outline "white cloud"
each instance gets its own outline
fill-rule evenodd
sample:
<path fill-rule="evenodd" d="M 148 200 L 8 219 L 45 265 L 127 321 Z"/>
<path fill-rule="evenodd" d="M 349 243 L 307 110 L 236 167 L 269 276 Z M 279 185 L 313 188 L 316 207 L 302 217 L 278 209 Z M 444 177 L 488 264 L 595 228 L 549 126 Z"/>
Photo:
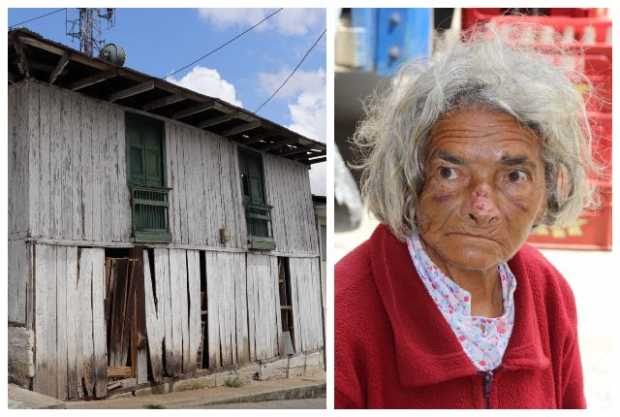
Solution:
<path fill-rule="evenodd" d="M 287 127 L 305 136 L 322 142 L 326 142 L 326 106 L 325 87 L 326 79 L 324 69 L 320 68 L 315 71 L 297 71 L 282 89 L 274 99 L 285 99 L 289 102 L 288 107 L 292 123 Z M 283 69 L 273 73 L 259 73 L 258 78 L 258 86 L 267 96 L 277 89 L 290 73 L 291 69 Z M 312 194 L 326 195 L 326 163 L 314 164 L 310 171 L 310 179 Z"/>
<path fill-rule="evenodd" d="M 315 71 L 308 71 L 298 70 L 278 93 L 277 97 L 281 98 L 292 97 L 306 91 L 314 91 L 323 90 L 325 86 L 325 73 L 324 69 L 320 68 Z M 259 73 L 258 78 L 259 86 L 265 93 L 270 94 L 277 89 L 290 73 L 292 69 L 283 69 L 274 73 Z"/>
<path fill-rule="evenodd" d="M 255 30 L 261 31 L 269 29 L 274 29 L 283 34 L 288 35 L 302 35 L 306 34 L 316 27 L 324 25 L 324 11 L 321 9 L 304 9 L 288 8 L 283 10 L 268 20 L 257 26 Z M 208 22 L 219 28 L 236 27 L 249 27 L 257 23 L 262 19 L 276 10 L 272 9 L 244 8 L 225 9 L 215 8 L 213 9 L 198 9 L 200 16 Z"/>
<path fill-rule="evenodd" d="M 200 93 L 213 97 L 219 98 L 229 103 L 239 107 L 243 107 L 243 103 L 237 99 L 235 86 L 221 77 L 217 70 L 199 66 L 196 66 L 188 73 L 180 79 L 176 79 L 173 77 L 167 77 L 166 80 L 173 83 Z"/>

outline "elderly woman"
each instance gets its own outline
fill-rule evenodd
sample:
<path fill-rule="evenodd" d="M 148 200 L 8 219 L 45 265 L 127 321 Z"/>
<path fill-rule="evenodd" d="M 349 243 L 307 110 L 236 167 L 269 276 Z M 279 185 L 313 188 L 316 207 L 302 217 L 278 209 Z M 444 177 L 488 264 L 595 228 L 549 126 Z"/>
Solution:
<path fill-rule="evenodd" d="M 563 276 L 535 249 L 523 243 L 536 225 L 569 225 L 591 201 L 592 191 L 586 178 L 594 165 L 589 151 L 591 135 L 582 97 L 567 75 L 542 55 L 510 45 L 488 32 L 460 42 L 420 73 L 410 66 L 402 69 L 385 94 L 371 102 L 366 120 L 359 127 L 354 138 L 363 153 L 363 193 L 371 211 L 381 223 L 369 239 L 336 264 L 335 398 L 336 408 L 585 408 L 574 296 Z"/>

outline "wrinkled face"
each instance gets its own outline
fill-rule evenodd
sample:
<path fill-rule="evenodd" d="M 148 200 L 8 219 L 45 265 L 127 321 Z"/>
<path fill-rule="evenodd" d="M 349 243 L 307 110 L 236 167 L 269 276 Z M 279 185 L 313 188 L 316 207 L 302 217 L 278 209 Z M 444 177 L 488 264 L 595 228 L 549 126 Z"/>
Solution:
<path fill-rule="evenodd" d="M 545 179 L 539 139 L 533 132 L 522 127 L 511 115 L 479 107 L 453 111 L 437 122 L 431 131 L 425 164 L 425 183 L 416 207 L 416 221 L 420 235 L 434 258 L 459 269 L 476 270 L 486 270 L 511 258 L 525 241 L 533 225 L 543 217 L 545 198 Z"/>

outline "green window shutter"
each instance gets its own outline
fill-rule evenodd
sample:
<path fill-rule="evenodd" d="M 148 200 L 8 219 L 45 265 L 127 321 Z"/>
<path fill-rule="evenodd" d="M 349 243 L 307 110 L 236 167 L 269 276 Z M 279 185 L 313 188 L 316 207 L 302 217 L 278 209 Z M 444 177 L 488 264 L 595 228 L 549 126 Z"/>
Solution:
<path fill-rule="evenodd" d="M 131 192 L 132 217 L 134 237 L 138 241 L 150 241 L 165 242 L 171 240 L 168 221 L 168 190 L 165 186 L 163 158 L 163 138 L 164 124 L 159 121 L 131 113 L 126 114 L 126 125 L 128 180 Z"/>
<path fill-rule="evenodd" d="M 266 205 L 262 160 L 262 156 L 258 153 L 243 150 L 239 150 L 239 155 L 242 189 L 244 200 L 249 247 L 253 249 L 267 250 L 271 250 L 275 248 L 271 228 L 271 206 Z"/>

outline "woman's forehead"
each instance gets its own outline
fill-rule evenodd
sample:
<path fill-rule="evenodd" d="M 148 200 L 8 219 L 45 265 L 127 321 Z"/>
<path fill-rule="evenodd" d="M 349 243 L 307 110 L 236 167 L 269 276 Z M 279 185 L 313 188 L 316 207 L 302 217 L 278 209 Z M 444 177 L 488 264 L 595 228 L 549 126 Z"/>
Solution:
<path fill-rule="evenodd" d="M 540 159 L 540 141 L 538 136 L 531 130 L 524 127 L 515 119 L 506 113 L 480 108 L 474 109 L 465 109 L 451 112 L 438 121 L 431 130 L 427 150 L 427 158 L 434 158 L 448 155 L 465 160 L 486 157 L 496 160 L 527 157 L 529 159 Z"/>

